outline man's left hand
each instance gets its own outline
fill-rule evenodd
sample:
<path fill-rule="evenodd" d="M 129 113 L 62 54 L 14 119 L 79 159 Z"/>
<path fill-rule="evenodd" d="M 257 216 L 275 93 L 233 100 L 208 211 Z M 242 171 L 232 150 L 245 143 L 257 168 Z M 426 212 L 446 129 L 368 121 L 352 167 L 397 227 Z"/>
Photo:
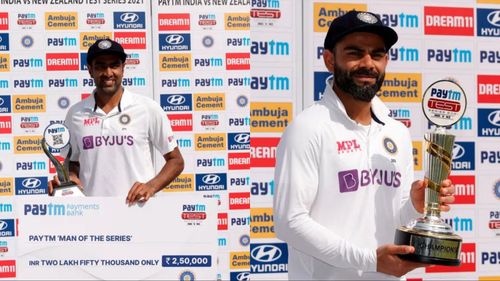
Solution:
<path fill-rule="evenodd" d="M 126 199 L 126 204 L 131 205 L 137 202 L 145 203 L 143 202 L 145 202 L 156 193 L 155 188 L 151 186 L 147 183 L 135 182 L 131 189 L 130 189 Z"/>
<path fill-rule="evenodd" d="M 428 183 L 422 180 L 418 180 L 413 183 L 411 188 L 410 195 L 414 208 L 420 213 L 424 212 L 425 193 L 425 189 Z M 440 206 L 440 210 L 446 212 L 450 210 L 449 204 L 453 203 L 455 200 L 454 194 L 455 192 L 455 188 L 450 179 L 446 179 L 441 182 L 440 189 L 440 195 L 439 200 Z"/>

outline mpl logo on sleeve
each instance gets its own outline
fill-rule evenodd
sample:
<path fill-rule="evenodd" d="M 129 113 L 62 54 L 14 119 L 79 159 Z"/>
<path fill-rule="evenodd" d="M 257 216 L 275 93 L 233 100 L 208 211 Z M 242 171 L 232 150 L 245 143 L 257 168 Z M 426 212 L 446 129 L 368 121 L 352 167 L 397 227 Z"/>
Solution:
<path fill-rule="evenodd" d="M 479 103 L 500 103 L 500 75 L 477 75 L 477 98 Z"/>
<path fill-rule="evenodd" d="M 474 8 L 448 7 L 440 7 L 424 6 L 424 15 L 425 21 L 424 34 L 429 35 L 453 35 L 474 36 Z"/>
<path fill-rule="evenodd" d="M 12 178 L 0 178 L 0 196 L 12 196 L 14 193 L 14 179 Z"/>
<path fill-rule="evenodd" d="M 8 30 L 9 28 L 9 14 L 6 12 L 1 12 L 0 15 L 0 30 Z"/>
<path fill-rule="evenodd" d="M 46 71 L 78 71 L 80 67 L 80 63 L 79 58 L 80 57 L 79 53 L 46 53 Z"/>
<path fill-rule="evenodd" d="M 461 249 L 460 258 L 461 262 L 460 266 L 443 266 L 437 265 L 430 267 L 425 267 L 425 273 L 432 273 L 455 272 L 476 272 L 476 243 L 463 243 Z"/>
<path fill-rule="evenodd" d="M 475 175 L 454 175 L 448 177 L 453 183 L 455 187 L 456 191 L 454 195 L 455 197 L 455 202 L 452 204 L 475 204 Z"/>
<path fill-rule="evenodd" d="M 500 109 L 492 109 L 478 108 L 478 137 L 500 137 Z"/>
<path fill-rule="evenodd" d="M 277 146 L 281 138 L 273 137 L 252 137 L 250 140 L 251 165 L 251 167 L 256 168 L 261 167 L 263 168 L 270 167 L 268 168 L 275 167 L 276 157 L 276 152 Z"/>
<path fill-rule="evenodd" d="M 174 13 L 164 14 L 160 13 L 159 15 L 158 13 L 158 27 L 159 31 L 189 31 L 190 29 L 190 14 L 188 13 Z"/>
<path fill-rule="evenodd" d="M 483 9 L 477 8 L 477 36 L 488 37 L 500 37 L 500 9 Z"/>
<path fill-rule="evenodd" d="M 12 117 L 10 116 L 0 116 L 0 134 L 12 134 Z"/>
<path fill-rule="evenodd" d="M 146 49 L 146 32 L 115 32 L 114 35 L 114 40 L 122 45 L 124 49 Z"/>
<path fill-rule="evenodd" d="M 45 30 L 78 30 L 78 12 L 45 12 Z"/>
<path fill-rule="evenodd" d="M 113 13 L 114 23 L 114 29 L 145 29 L 145 12 L 115 12 Z"/>

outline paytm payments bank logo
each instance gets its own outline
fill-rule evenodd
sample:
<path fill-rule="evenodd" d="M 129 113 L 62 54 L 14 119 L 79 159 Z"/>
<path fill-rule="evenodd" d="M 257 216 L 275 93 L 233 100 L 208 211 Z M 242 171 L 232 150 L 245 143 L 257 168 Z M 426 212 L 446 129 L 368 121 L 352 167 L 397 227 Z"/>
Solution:
<path fill-rule="evenodd" d="M 359 187 L 363 187 L 373 185 L 383 185 L 389 187 L 398 188 L 401 183 L 401 173 L 394 171 L 374 169 L 366 170 L 362 170 L 355 169 L 351 170 L 341 171 L 338 173 L 339 185 L 339 189 L 340 193 L 353 192 L 357 191 Z"/>
<path fill-rule="evenodd" d="M 500 137 L 500 109 L 483 109 L 479 108 L 478 111 L 478 137 Z"/>

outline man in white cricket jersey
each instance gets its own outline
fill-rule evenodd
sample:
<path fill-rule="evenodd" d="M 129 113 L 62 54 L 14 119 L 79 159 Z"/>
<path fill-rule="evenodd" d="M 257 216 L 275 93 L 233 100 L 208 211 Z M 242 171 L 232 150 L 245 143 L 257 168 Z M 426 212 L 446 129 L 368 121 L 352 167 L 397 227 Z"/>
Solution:
<path fill-rule="evenodd" d="M 91 96 L 72 106 L 66 115 L 65 124 L 71 133 L 70 179 L 83 187 L 85 196 L 124 196 L 128 204 L 145 201 L 166 186 L 180 174 L 184 167 L 184 160 L 177 146 L 167 115 L 157 103 L 151 99 L 131 92 L 122 86 L 126 55 L 122 46 L 118 43 L 109 39 L 97 40 L 87 51 L 87 65 L 90 76 L 94 79 L 96 87 Z M 154 148 L 163 155 L 166 162 L 159 173 L 155 174 L 153 163 Z M 60 183 L 55 176 L 53 181 L 49 182 L 49 193 Z"/>
<path fill-rule="evenodd" d="M 425 265 L 400 259 L 397 254 L 406 254 L 414 252 L 413 246 L 393 245 L 395 229 L 422 215 L 424 204 L 424 181 L 413 181 L 413 161 L 411 137 L 407 128 L 400 122 L 388 117 L 389 110 L 376 95 L 382 85 L 388 60 L 387 52 L 398 39 L 395 31 L 383 25 L 377 16 L 368 12 L 351 11 L 331 22 L 324 44 L 324 63 L 333 76 L 328 79 L 322 100 L 302 112 L 285 131 L 278 147 L 275 175 L 276 191 L 274 199 L 274 220 L 277 237 L 288 243 L 289 257 L 288 271 L 290 279 L 304 280 L 359 279 L 373 280 L 396 279 L 414 269 Z M 441 209 L 446 212 L 454 199 L 454 187 L 449 179 L 441 183 Z"/>

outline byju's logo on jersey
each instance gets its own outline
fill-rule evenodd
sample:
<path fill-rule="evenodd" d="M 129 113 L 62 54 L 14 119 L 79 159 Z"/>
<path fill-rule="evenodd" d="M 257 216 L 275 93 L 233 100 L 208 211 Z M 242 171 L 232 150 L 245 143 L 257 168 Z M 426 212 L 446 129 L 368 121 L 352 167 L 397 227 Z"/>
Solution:
<path fill-rule="evenodd" d="M 285 243 L 268 243 L 262 244 L 250 244 L 250 255 L 251 253 L 250 265 L 251 273 L 278 273 L 287 272 L 288 254 L 287 247 Z"/>
<path fill-rule="evenodd" d="M 475 147 L 474 142 L 455 142 L 452 152 L 452 170 L 475 170 L 475 161 L 474 157 L 475 153 Z"/>
<path fill-rule="evenodd" d="M 357 191 L 359 187 L 364 187 L 372 185 L 376 186 L 383 185 L 389 187 L 398 188 L 401 183 L 401 173 L 394 171 L 377 169 L 369 170 L 362 170 L 354 169 L 352 170 L 340 171 L 338 174 L 339 185 L 339 189 L 340 193 L 353 192 Z"/>
<path fill-rule="evenodd" d="M 167 33 L 163 34 L 159 34 L 159 51 L 187 51 L 191 50 L 191 39 L 190 34 L 170 33 Z"/>
<path fill-rule="evenodd" d="M 117 135 L 113 136 L 109 135 L 107 136 L 84 136 L 82 139 L 83 146 L 83 150 L 96 149 L 100 147 L 117 146 L 132 146 L 134 143 L 134 137 L 129 135 L 130 136 L 124 135 Z"/>
<path fill-rule="evenodd" d="M 477 9 L 477 36 L 490 37 L 500 37 L 500 9 Z"/>
<path fill-rule="evenodd" d="M 223 190 L 227 190 L 227 175 L 224 173 L 211 173 L 209 174 L 196 174 L 196 190 L 199 191 L 206 191 Z"/>
<path fill-rule="evenodd" d="M 19 177 L 15 179 L 15 183 L 16 195 L 32 195 L 47 194 L 48 188 L 48 184 L 47 186 L 48 181 L 47 177 Z"/>
<path fill-rule="evenodd" d="M 160 104 L 164 111 L 168 112 L 173 111 L 191 111 L 192 109 L 192 95 L 190 94 L 164 94 L 160 95 Z"/>
<path fill-rule="evenodd" d="M 114 29 L 145 29 L 145 12 L 115 12 L 113 13 L 114 23 Z"/>
<path fill-rule="evenodd" d="M 500 137 L 500 109 L 478 109 L 478 137 Z"/>

